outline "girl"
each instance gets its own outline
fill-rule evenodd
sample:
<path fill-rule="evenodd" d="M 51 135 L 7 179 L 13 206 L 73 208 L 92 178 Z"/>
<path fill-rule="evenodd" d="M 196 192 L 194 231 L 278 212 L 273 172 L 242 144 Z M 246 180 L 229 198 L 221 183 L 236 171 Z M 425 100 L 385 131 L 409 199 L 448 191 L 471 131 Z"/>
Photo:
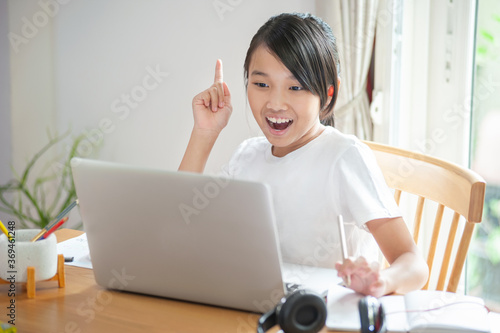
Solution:
<path fill-rule="evenodd" d="M 350 277 L 350 288 L 367 295 L 379 296 L 393 292 L 402 293 L 421 288 L 427 280 L 428 268 L 414 243 L 370 150 L 355 137 L 342 134 L 333 127 L 333 110 L 340 84 L 338 72 L 339 62 L 335 39 L 329 26 L 317 17 L 307 14 L 282 14 L 271 18 L 261 27 L 251 41 L 244 64 L 245 82 L 250 109 L 265 137 L 252 138 L 242 143 L 231 159 L 225 170 L 226 176 L 268 183 L 272 189 L 283 261 L 336 268 L 340 277 Z M 193 98 L 194 128 L 179 170 L 203 173 L 209 154 L 221 130 L 227 125 L 232 109 L 230 92 L 223 78 L 222 62 L 217 60 L 213 85 Z M 342 262 L 336 222 L 340 214 L 347 223 L 347 236 L 352 257 Z M 381 270 L 377 262 L 365 259 L 379 252 L 371 246 L 374 239 L 391 267 Z"/>

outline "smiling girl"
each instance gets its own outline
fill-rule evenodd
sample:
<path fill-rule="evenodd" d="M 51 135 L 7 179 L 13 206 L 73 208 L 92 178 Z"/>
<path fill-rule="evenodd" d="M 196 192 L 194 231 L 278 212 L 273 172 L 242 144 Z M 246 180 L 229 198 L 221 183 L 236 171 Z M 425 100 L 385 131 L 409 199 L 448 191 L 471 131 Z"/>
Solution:
<path fill-rule="evenodd" d="M 271 18 L 261 27 L 251 41 L 244 64 L 245 82 L 250 109 L 264 136 L 248 139 L 240 145 L 225 169 L 225 176 L 267 183 L 272 189 L 282 255 L 285 262 L 331 267 L 335 267 L 341 277 L 350 277 L 350 287 L 360 293 L 378 296 L 394 292 L 402 293 L 423 287 L 428 277 L 428 269 L 415 244 L 369 148 L 353 136 L 343 134 L 329 124 L 333 124 L 333 111 L 340 84 L 338 55 L 335 39 L 329 26 L 317 17 L 307 14 L 282 14 Z M 227 124 L 232 111 L 231 94 L 223 78 L 222 62 L 217 60 L 214 84 L 193 98 L 194 128 L 179 170 L 202 173 L 217 136 Z M 342 262 L 336 223 L 339 214 L 345 219 L 349 251 L 352 257 Z M 391 266 L 380 270 L 377 261 L 377 245 Z"/>

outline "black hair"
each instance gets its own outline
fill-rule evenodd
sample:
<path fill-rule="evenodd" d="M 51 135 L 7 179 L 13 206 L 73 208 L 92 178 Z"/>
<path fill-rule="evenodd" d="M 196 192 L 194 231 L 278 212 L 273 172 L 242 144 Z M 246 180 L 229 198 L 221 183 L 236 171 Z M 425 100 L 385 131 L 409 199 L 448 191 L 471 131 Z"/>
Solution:
<path fill-rule="evenodd" d="M 338 89 L 339 57 L 335 38 L 329 25 L 319 18 L 311 14 L 299 13 L 284 13 L 270 18 L 257 32 L 252 39 L 248 49 L 244 65 L 245 86 L 248 86 L 248 71 L 253 54 L 258 47 L 263 45 L 281 61 L 300 83 L 302 87 L 315 95 L 319 96 L 321 108 L 320 117 L 321 122 L 326 125 L 334 126 L 333 108 L 337 99 Z M 334 93 L 330 102 L 327 106 L 328 90 L 330 86 L 334 86 Z"/>

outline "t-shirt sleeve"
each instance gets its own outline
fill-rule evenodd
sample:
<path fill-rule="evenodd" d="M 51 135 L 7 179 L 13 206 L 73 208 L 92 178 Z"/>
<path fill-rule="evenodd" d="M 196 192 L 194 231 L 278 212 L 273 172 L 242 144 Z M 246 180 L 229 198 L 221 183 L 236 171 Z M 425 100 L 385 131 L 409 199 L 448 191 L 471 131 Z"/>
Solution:
<path fill-rule="evenodd" d="M 340 185 L 338 195 L 342 213 L 347 219 L 355 222 L 358 226 L 363 227 L 366 222 L 376 219 L 398 217 L 402 215 L 394 199 L 393 193 L 388 187 L 381 171 L 371 150 L 365 145 L 361 143 L 356 143 L 345 151 L 337 162 L 335 169 L 337 180 Z"/>

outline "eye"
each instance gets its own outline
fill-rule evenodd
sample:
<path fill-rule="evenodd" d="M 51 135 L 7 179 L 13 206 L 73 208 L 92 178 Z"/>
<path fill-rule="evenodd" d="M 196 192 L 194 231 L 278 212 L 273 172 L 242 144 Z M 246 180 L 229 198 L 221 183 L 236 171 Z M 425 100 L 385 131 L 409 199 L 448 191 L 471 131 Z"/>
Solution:
<path fill-rule="evenodd" d="M 300 86 L 292 86 L 291 85 L 290 90 L 295 91 L 299 91 L 304 89 Z"/>
<path fill-rule="evenodd" d="M 269 87 L 268 86 L 268 85 L 264 83 L 260 82 L 254 82 L 256 83 L 252 83 L 258 87 L 263 88 Z"/>

